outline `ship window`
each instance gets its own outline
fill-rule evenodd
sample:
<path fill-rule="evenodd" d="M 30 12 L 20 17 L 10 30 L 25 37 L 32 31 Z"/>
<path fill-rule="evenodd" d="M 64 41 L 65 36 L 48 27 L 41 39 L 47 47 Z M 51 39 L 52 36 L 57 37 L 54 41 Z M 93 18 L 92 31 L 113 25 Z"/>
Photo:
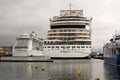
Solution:
<path fill-rule="evenodd" d="M 114 48 L 112 48 L 112 53 L 116 54 L 116 52 Z"/>
<path fill-rule="evenodd" d="M 91 46 L 88 47 L 91 48 Z"/>
<path fill-rule="evenodd" d="M 64 30 L 64 32 L 67 32 L 67 30 Z"/>
<path fill-rule="evenodd" d="M 56 32 L 56 30 L 53 31 Z"/>
<path fill-rule="evenodd" d="M 68 32 L 71 32 L 71 30 L 68 30 Z"/>
<path fill-rule="evenodd" d="M 47 47 L 50 48 L 50 46 Z"/>
<path fill-rule="evenodd" d="M 67 48 L 70 48 L 70 46 L 67 46 Z"/>
<path fill-rule="evenodd" d="M 80 46 L 77 46 L 77 48 L 80 48 Z"/>
<path fill-rule="evenodd" d="M 15 49 L 22 48 L 28 48 L 28 46 L 15 46 Z"/>
<path fill-rule="evenodd" d="M 56 46 L 56 48 L 59 48 L 59 46 Z"/>
<path fill-rule="evenodd" d="M 54 48 L 54 46 L 51 47 Z"/>
<path fill-rule="evenodd" d="M 72 46 L 72 48 L 75 48 L 75 46 Z"/>
<path fill-rule="evenodd" d="M 62 40 L 62 38 L 59 39 Z"/>
<path fill-rule="evenodd" d="M 88 48 L 88 46 L 85 47 Z"/>
<path fill-rule="evenodd" d="M 77 30 L 72 30 L 74 32 Z"/>
<path fill-rule="evenodd" d="M 44 42 L 45 44 L 47 43 L 45 42 Z"/>
<path fill-rule="evenodd" d="M 116 50 L 116 54 L 120 54 L 120 48 L 117 48 Z"/>
<path fill-rule="evenodd" d="M 56 25 L 54 26 L 50 26 L 52 30 L 53 29 L 64 28 L 80 28 L 84 29 L 85 27 L 85 25 Z"/>
<path fill-rule="evenodd" d="M 48 43 L 49 45 L 49 40 Z"/>
<path fill-rule="evenodd" d="M 51 40 L 51 45 L 53 43 Z"/>
<path fill-rule="evenodd" d="M 85 46 L 81 46 L 81 48 L 85 48 Z"/>
<path fill-rule="evenodd" d="M 62 32 L 62 30 L 59 31 Z"/>
<path fill-rule="evenodd" d="M 66 48 L 63 46 L 61 46 L 61 48 Z"/>

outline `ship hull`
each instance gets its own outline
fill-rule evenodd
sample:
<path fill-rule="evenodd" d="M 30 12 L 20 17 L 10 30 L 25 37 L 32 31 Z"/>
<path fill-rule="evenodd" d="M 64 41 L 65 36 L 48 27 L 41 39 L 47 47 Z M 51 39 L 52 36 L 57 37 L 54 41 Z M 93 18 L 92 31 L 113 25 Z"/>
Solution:
<path fill-rule="evenodd" d="M 104 57 L 104 63 L 106 63 L 116 66 L 120 66 L 120 55 L 115 55 L 113 54 L 114 57 Z"/>
<path fill-rule="evenodd" d="M 120 47 L 116 46 L 111 46 L 113 47 L 108 46 L 103 48 L 104 58 L 104 63 L 106 63 L 116 66 L 120 66 Z"/>
<path fill-rule="evenodd" d="M 51 59 L 83 59 L 90 58 L 90 53 L 87 53 L 78 51 L 74 51 L 64 50 L 65 51 L 61 50 L 53 50 L 51 51 L 44 51 L 44 53 L 46 56 L 50 56 Z"/>
<path fill-rule="evenodd" d="M 13 56 L 44 56 L 43 53 L 43 51 L 31 50 L 30 51 L 26 50 L 17 50 L 13 52 Z"/>

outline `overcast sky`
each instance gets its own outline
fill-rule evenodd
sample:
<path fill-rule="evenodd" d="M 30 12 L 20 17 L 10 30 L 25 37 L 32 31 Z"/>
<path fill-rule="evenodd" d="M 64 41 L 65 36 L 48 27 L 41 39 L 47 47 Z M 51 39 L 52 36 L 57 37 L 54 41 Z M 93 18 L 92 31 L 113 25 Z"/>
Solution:
<path fill-rule="evenodd" d="M 69 3 L 73 4 L 72 5 L 72 9 L 83 9 L 84 11 L 84 15 L 88 17 L 93 17 L 92 24 L 92 46 L 93 50 L 99 49 L 98 50 L 102 49 L 103 45 L 107 42 L 109 42 L 109 40 L 115 33 L 115 31 L 120 31 L 120 1 L 118 0 L 0 0 L 0 46 L 13 45 L 15 38 L 25 32 L 28 33 L 32 32 L 30 31 L 34 31 L 37 33 L 39 37 L 45 38 L 49 29 L 49 18 L 53 17 L 51 16 L 55 16 L 59 15 L 59 11 L 65 9 L 69 9 Z"/>

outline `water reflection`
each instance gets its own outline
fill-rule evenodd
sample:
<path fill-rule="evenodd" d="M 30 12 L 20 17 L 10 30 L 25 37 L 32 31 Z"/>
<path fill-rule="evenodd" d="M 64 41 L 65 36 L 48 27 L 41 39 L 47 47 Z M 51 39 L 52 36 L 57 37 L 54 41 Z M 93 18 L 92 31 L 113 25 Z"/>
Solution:
<path fill-rule="evenodd" d="M 100 80 L 105 80 L 104 77 L 104 70 L 103 65 L 104 61 L 102 60 L 96 59 L 92 59 L 91 63 L 92 65 L 92 71 L 91 69 L 92 73 L 92 79 L 90 80 L 95 80 L 95 78 L 100 78 Z"/>
<path fill-rule="evenodd" d="M 97 78 L 98 76 L 101 80 L 105 80 L 107 79 L 103 79 L 104 72 L 103 67 L 103 61 L 101 60 L 90 59 L 86 59 L 84 60 L 56 60 L 52 63 L 42 62 L 35 62 L 31 63 L 25 62 L 26 63 L 22 62 L 18 62 L 20 63 L 14 62 L 0 62 L 0 80 L 94 80 L 96 76 Z M 77 73 L 79 71 L 81 72 L 81 76 L 78 76 Z M 99 66 L 99 70 L 98 68 Z"/>
<path fill-rule="evenodd" d="M 117 67 L 112 65 L 106 64 L 104 64 L 104 70 L 105 76 L 105 80 L 120 80 L 120 67 Z"/>
<path fill-rule="evenodd" d="M 11 63 L 5 62 L 1 62 L 0 65 L 0 80 L 47 80 L 46 74 L 48 73 L 42 71 L 41 68 L 42 70 L 42 66 L 45 66 L 45 68 L 47 63 L 26 63 L 20 62 L 18 63 L 14 62 L 16 63 L 9 62 Z M 40 67 L 37 69 L 35 69 L 35 65 L 36 66 Z M 31 64 L 34 64 L 34 66 L 32 69 Z"/>
<path fill-rule="evenodd" d="M 49 66 L 48 70 L 49 69 L 48 73 L 49 72 L 50 72 L 49 77 L 51 80 L 74 80 L 72 79 L 77 80 L 90 80 L 91 74 L 91 62 L 90 64 L 88 60 L 81 61 L 83 60 L 71 60 L 63 61 L 65 60 L 61 61 L 57 61 L 53 63 L 55 64 Z M 78 77 L 77 72 L 79 69 L 81 73 L 81 76 L 79 76 Z"/>

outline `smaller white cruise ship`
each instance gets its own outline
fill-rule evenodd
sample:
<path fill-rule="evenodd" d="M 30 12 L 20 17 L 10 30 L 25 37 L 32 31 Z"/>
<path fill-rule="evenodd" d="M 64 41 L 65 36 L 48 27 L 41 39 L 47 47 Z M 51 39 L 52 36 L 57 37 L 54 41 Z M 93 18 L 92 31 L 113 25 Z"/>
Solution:
<path fill-rule="evenodd" d="M 42 38 L 38 38 L 35 32 L 33 30 L 31 34 L 27 34 L 25 33 L 20 36 L 16 38 L 16 41 L 13 47 L 13 56 L 44 56 L 43 53 L 42 48 L 43 50 L 43 39 Z"/>

